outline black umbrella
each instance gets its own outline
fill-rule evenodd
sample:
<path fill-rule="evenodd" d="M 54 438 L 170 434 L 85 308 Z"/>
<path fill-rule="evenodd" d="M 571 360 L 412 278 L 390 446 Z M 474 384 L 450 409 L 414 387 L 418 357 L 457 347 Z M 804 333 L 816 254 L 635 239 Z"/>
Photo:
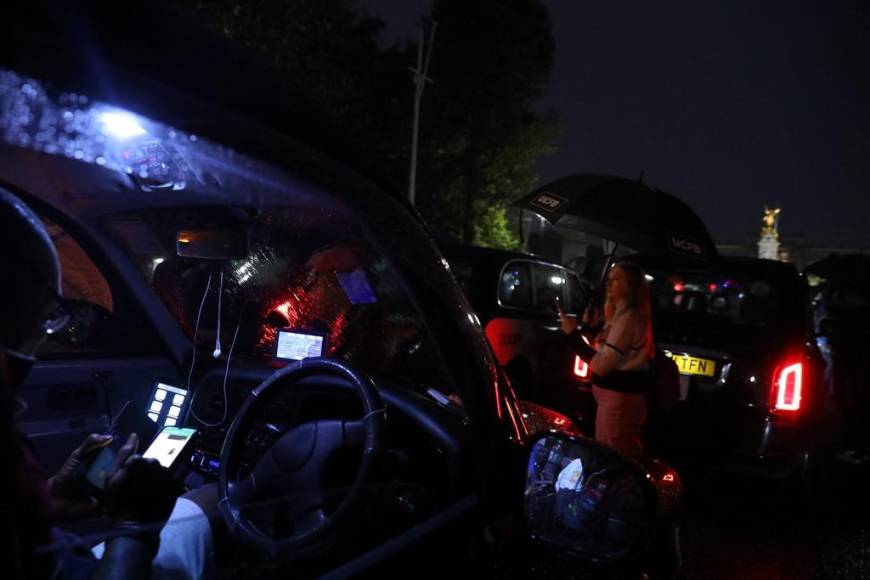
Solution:
<path fill-rule="evenodd" d="M 565 177 L 552 182 L 517 200 L 513 205 L 535 212 L 555 225 L 565 215 L 575 216 L 580 221 L 579 230 L 613 241 L 642 253 L 665 259 L 670 263 L 691 267 L 707 267 L 718 258 L 714 243 L 705 225 L 689 206 L 670 194 L 650 187 L 640 181 L 607 175 L 582 174 Z"/>
<path fill-rule="evenodd" d="M 838 282 L 844 281 L 870 284 L 870 256 L 862 254 L 830 254 L 829 256 L 811 264 L 804 269 L 804 274 L 812 274 L 831 281 Z"/>

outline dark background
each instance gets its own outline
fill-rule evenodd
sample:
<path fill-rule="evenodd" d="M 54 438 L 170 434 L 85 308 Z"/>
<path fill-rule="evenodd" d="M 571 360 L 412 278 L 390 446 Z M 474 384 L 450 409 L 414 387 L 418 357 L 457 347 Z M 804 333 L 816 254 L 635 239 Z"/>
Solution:
<path fill-rule="evenodd" d="M 829 2 L 737 0 L 722 4 L 684 0 L 661 3 L 545 1 L 550 11 L 557 50 L 551 85 L 538 107 L 558 113 L 561 133 L 556 154 L 541 159 L 538 169 L 543 182 L 565 174 L 594 171 L 634 176 L 645 170 L 646 181 L 681 196 L 700 213 L 719 242 L 736 241 L 757 233 L 764 203 L 783 206 L 779 232 L 789 236 L 803 235 L 807 244 L 870 246 L 870 198 L 867 194 L 870 168 L 866 162 L 870 140 L 870 74 L 870 3 L 854 0 Z M 429 0 L 359 0 L 361 7 L 385 21 L 384 42 L 415 36 L 418 17 L 429 8 Z"/>

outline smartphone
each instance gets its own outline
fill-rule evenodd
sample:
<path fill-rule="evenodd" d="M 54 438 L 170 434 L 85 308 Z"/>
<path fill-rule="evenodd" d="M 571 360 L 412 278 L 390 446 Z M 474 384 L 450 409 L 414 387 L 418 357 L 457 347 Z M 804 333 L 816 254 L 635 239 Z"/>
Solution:
<path fill-rule="evenodd" d="M 86 468 L 84 477 L 86 481 L 99 491 L 104 489 L 111 469 L 121 448 L 131 433 L 137 433 L 141 442 L 149 442 L 153 437 L 156 429 L 153 423 L 131 402 L 127 401 L 104 433 L 113 437 L 112 441 L 97 452 L 95 457 Z"/>
<path fill-rule="evenodd" d="M 164 427 L 144 453 L 142 457 L 156 459 L 162 466 L 174 471 L 179 468 L 190 455 L 191 442 L 196 433 L 196 429 L 170 426 Z"/>

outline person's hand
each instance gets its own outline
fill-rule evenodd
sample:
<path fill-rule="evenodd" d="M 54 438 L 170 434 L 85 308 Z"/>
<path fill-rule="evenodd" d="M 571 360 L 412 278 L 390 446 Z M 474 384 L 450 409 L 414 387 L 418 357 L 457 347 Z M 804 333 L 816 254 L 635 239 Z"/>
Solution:
<path fill-rule="evenodd" d="M 598 326 L 601 320 L 601 317 L 599 309 L 592 306 L 586 308 L 582 317 L 582 321 L 585 326 L 595 327 Z"/>
<path fill-rule="evenodd" d="M 73 451 L 55 475 L 50 478 L 48 482 L 49 493 L 59 514 L 69 517 L 85 517 L 97 513 L 100 507 L 98 502 L 95 498 L 84 492 L 80 481 L 81 475 L 78 471 L 81 465 L 95 456 L 99 450 L 112 442 L 113 438 L 109 435 L 92 433 Z"/>
<path fill-rule="evenodd" d="M 130 457 L 137 452 L 139 442 L 137 433 L 131 433 L 127 440 L 118 452 L 112 466 L 109 470 L 106 480 L 108 487 L 108 482 L 112 477 Z"/>
<path fill-rule="evenodd" d="M 153 459 L 146 459 L 136 454 L 128 456 L 110 478 L 107 485 L 105 506 L 107 514 L 117 522 L 154 523 L 163 524 L 172 512 L 176 499 L 183 491 L 183 486 L 177 481 L 172 473 Z"/>
<path fill-rule="evenodd" d="M 568 316 L 562 307 L 560 301 L 556 299 L 555 304 L 556 310 L 559 318 L 561 330 L 565 335 L 569 335 L 577 328 L 578 324 L 576 318 Z"/>

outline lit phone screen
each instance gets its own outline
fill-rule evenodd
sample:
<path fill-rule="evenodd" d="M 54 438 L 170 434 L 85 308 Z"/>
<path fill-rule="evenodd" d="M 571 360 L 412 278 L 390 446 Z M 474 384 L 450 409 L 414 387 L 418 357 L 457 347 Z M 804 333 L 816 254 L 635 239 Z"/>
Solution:
<path fill-rule="evenodd" d="M 192 428 L 165 427 L 159 434 L 142 456 L 148 458 L 156 459 L 162 466 L 167 468 L 171 467 L 174 462 L 187 443 L 195 434 L 196 430 Z"/>

